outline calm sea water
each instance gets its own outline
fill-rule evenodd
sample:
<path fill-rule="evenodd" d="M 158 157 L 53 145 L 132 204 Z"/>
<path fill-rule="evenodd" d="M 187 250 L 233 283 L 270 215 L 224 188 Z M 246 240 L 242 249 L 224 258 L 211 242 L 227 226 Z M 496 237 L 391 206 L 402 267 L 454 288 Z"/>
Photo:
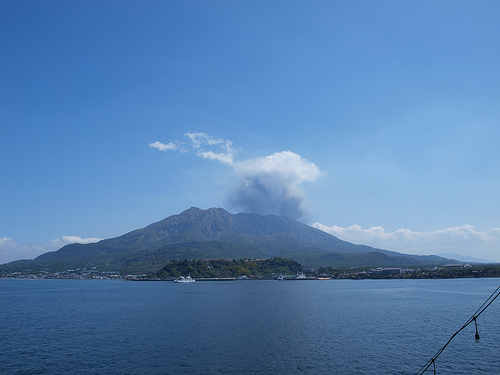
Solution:
<path fill-rule="evenodd" d="M 499 285 L 500 279 L 456 280 L 372 280 L 199 282 L 195 283 L 63 280 L 0 280 L 0 374 L 414 374 L 465 322 Z M 474 326 L 470 326 L 456 337 L 437 361 L 437 374 L 500 374 L 500 300 L 496 300 L 478 319 L 481 343 L 474 342 Z"/>

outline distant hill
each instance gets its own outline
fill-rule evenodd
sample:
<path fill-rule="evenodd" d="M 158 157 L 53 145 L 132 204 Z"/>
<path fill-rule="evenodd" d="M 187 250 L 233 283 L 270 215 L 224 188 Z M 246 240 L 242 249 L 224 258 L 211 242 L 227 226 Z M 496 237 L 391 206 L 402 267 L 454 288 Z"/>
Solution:
<path fill-rule="evenodd" d="M 474 257 L 465 255 L 461 255 L 453 253 L 440 253 L 436 255 L 453 260 L 455 260 L 459 262 L 476 263 L 480 263 L 489 264 L 496 263 L 492 261 L 487 259 Z"/>
<path fill-rule="evenodd" d="M 232 214 L 221 208 L 212 208 L 205 210 L 193 207 L 181 213 L 115 238 L 107 239 L 93 244 L 69 244 L 56 251 L 43 254 L 31 261 L 19 261 L 9 263 L 1 267 L 20 268 L 32 267 L 61 268 L 59 269 L 94 266 L 117 270 L 123 273 L 155 272 L 174 259 L 269 258 L 274 257 L 290 258 L 308 266 L 400 266 L 435 265 L 447 263 L 447 259 L 435 256 L 414 256 L 350 243 L 290 218 L 274 215 L 263 216 L 249 213 Z"/>
<path fill-rule="evenodd" d="M 178 277 L 182 275 L 189 275 L 194 278 L 233 278 L 241 276 L 260 277 L 270 277 L 273 275 L 294 275 L 302 271 L 302 266 L 296 261 L 280 258 L 268 258 L 270 259 L 247 260 L 242 259 L 234 260 L 221 259 L 213 260 L 175 260 L 167 264 L 159 271 L 150 277 L 165 279 L 168 278 Z"/>

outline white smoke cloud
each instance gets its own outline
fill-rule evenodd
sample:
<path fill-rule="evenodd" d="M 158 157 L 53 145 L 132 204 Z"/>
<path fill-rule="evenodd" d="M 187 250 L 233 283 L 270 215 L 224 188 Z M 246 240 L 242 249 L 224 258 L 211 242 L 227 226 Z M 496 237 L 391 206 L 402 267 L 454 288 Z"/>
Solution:
<path fill-rule="evenodd" d="M 320 169 L 313 163 L 290 151 L 283 151 L 264 157 L 234 163 L 234 168 L 241 181 L 240 185 L 230 194 L 230 203 L 234 206 L 241 208 L 245 211 L 260 214 L 277 214 L 298 219 L 307 215 L 307 209 L 304 204 L 305 195 L 300 185 L 305 181 L 313 182 L 320 176 Z"/>
<path fill-rule="evenodd" d="M 402 228 L 392 232 L 386 232 L 384 228 L 377 226 L 365 229 L 356 224 L 345 228 L 333 225 L 331 227 L 315 222 L 312 226 L 349 242 L 368 245 L 373 247 L 420 255 L 435 254 L 445 252 L 484 258 L 494 261 L 500 261 L 500 228 L 492 228 L 484 232 L 476 230 L 474 226 L 466 225 L 436 230 L 418 232 Z"/>
<path fill-rule="evenodd" d="M 305 219 L 308 214 L 305 202 L 305 195 L 301 187 L 303 182 L 314 182 L 320 174 L 320 169 L 313 163 L 290 151 L 277 152 L 269 156 L 241 161 L 235 161 L 236 154 L 231 141 L 217 138 L 202 132 L 185 133 L 190 142 L 172 142 L 166 145 L 160 142 L 151 143 L 150 146 L 163 150 L 178 150 L 182 152 L 193 152 L 205 159 L 218 161 L 232 167 L 240 181 L 239 185 L 228 193 L 229 204 L 237 209 L 258 214 L 277 214 L 299 219 Z"/>

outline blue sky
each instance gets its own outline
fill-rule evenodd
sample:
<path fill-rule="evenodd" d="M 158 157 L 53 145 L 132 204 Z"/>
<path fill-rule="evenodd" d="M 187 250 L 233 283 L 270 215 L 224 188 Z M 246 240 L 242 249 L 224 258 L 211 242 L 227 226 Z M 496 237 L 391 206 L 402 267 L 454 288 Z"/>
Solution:
<path fill-rule="evenodd" d="M 453 253 L 500 261 L 500 130 L 499 3 L 495 1 L 43 1 L 3 1 L 0 17 L 1 38 L 0 163 L 0 263 L 35 256 L 73 242 L 89 242 L 117 236 L 190 208 L 224 207 L 231 212 L 277 213 L 292 216 L 349 241 L 415 254 Z"/>

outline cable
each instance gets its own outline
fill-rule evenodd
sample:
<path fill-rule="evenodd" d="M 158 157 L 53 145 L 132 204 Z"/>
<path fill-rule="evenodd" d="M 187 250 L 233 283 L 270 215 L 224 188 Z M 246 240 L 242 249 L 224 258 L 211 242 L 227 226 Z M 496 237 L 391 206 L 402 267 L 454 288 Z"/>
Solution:
<path fill-rule="evenodd" d="M 450 338 L 436 353 L 430 360 L 419 369 L 415 375 L 423 374 L 432 364 L 434 367 L 434 374 L 436 374 L 435 361 L 441 354 L 456 335 L 474 321 L 476 329 L 475 338 L 476 342 L 479 342 L 479 335 L 477 327 L 477 322 L 476 320 L 491 304 L 500 294 L 500 285 L 488 298 L 476 311 L 459 330 L 454 333 Z"/>

